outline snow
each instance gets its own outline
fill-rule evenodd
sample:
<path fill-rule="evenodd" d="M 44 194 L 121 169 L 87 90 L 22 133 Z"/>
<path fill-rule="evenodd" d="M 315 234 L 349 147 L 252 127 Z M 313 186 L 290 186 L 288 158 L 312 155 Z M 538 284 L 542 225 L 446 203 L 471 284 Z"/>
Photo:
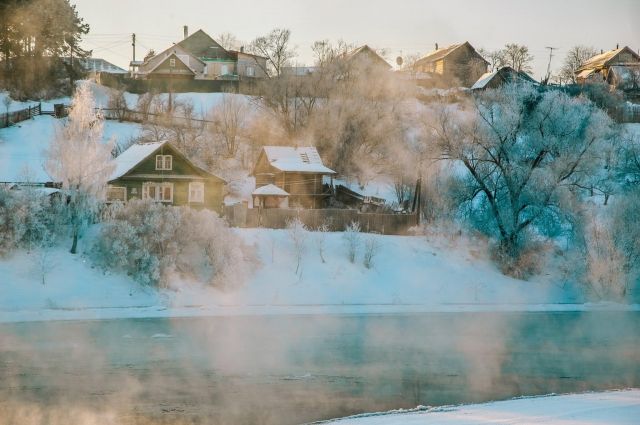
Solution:
<path fill-rule="evenodd" d="M 267 195 L 276 196 L 290 196 L 287 192 L 280 188 L 272 184 L 267 184 L 269 185 L 262 186 L 253 191 L 251 195 L 262 195 L 269 196 Z"/>
<path fill-rule="evenodd" d="M 497 73 L 499 71 L 495 71 L 493 72 L 488 72 L 482 75 L 471 88 L 472 90 L 477 89 L 481 89 L 485 87 L 492 79 Z"/>
<path fill-rule="evenodd" d="M 289 172 L 297 172 L 318 173 L 335 174 L 335 172 L 324 165 L 320 156 L 315 147 L 299 147 L 277 146 L 264 146 L 264 151 L 268 160 L 273 167 L 282 171 Z"/>
<path fill-rule="evenodd" d="M 0 182 L 7 182 L 20 181 L 45 182 L 51 180 L 44 168 L 46 156 L 46 151 L 54 137 L 56 129 L 64 123 L 65 119 L 57 119 L 47 115 L 35 117 L 8 128 L 0 129 Z M 122 123 L 114 121 L 105 121 L 103 140 L 106 142 L 112 138 L 118 143 L 137 137 L 142 133 L 142 126 L 134 123 Z"/>
<path fill-rule="evenodd" d="M 380 176 L 361 184 L 356 179 L 348 177 L 334 178 L 334 186 L 342 185 L 351 190 L 364 196 L 374 197 L 384 199 L 387 205 L 391 205 L 397 202 L 397 197 L 395 191 L 393 180 L 390 176 Z M 326 184 L 330 182 L 330 179 L 325 179 Z M 412 186 L 416 182 L 411 182 Z"/>
<path fill-rule="evenodd" d="M 297 274 L 292 240 L 286 230 L 254 229 L 233 229 L 247 244 L 255 246 L 260 265 L 247 282 L 231 282 L 226 290 L 203 286 L 196 282 L 174 279 L 169 289 L 156 291 L 139 285 L 126 276 L 116 273 L 106 273 L 92 266 L 87 257 L 68 254 L 68 240 L 51 252 L 52 267 L 43 286 L 38 266 L 39 253 L 20 251 L 9 257 L 0 259 L 0 322 L 138 317 L 162 317 L 297 314 L 377 314 L 422 312 L 639 310 L 640 305 L 598 304 L 585 304 L 570 285 L 561 285 L 549 276 L 526 282 L 503 276 L 490 261 L 482 248 L 469 249 L 470 243 L 441 237 L 361 235 L 378 239 L 380 250 L 373 260 L 373 267 L 369 270 L 362 265 L 362 251 L 353 265 L 347 260 L 342 232 L 325 233 L 325 264 L 320 259 L 314 242 L 319 233 L 308 233 L 301 263 L 301 272 Z M 92 241 L 91 232 L 81 240 L 81 253 L 88 250 Z"/>
<path fill-rule="evenodd" d="M 636 389 L 629 390 L 519 398 L 511 400 L 469 405 L 428 408 L 420 407 L 411 411 L 396 411 L 359 415 L 343 419 L 323 422 L 338 425 L 467 425 L 530 425 L 534 424 L 591 425 L 601 424 L 616 425 L 636 425 L 640 416 L 640 390 Z"/>
<path fill-rule="evenodd" d="M 114 160 L 115 168 L 109 180 L 113 180 L 121 177 L 146 158 L 164 145 L 167 141 L 160 142 L 138 143 L 131 146 L 123 152 Z"/>

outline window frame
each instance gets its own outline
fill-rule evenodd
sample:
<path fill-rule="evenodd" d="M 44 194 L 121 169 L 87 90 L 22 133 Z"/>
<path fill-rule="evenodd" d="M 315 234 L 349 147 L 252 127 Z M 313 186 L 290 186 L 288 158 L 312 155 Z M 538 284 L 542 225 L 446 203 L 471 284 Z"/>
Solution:
<path fill-rule="evenodd" d="M 142 194 L 141 199 L 146 200 L 148 199 L 154 202 L 173 203 L 174 195 L 174 184 L 170 182 L 144 182 L 142 185 Z M 165 191 L 166 188 L 168 188 L 170 192 L 170 196 L 168 199 L 164 199 Z M 154 195 L 152 198 L 149 194 L 149 188 L 153 188 Z"/>
<path fill-rule="evenodd" d="M 155 169 L 161 171 L 171 171 L 173 163 L 172 159 L 172 155 L 156 155 L 155 164 Z M 161 166 L 159 168 L 159 164 L 160 162 Z M 169 165 L 167 166 L 167 161 Z"/>
<path fill-rule="evenodd" d="M 194 181 L 193 182 L 189 182 L 188 189 L 188 202 L 191 203 L 204 203 L 205 199 L 205 186 L 204 182 Z M 192 196 L 192 185 L 194 188 L 197 186 L 200 188 L 198 192 L 200 196 L 196 199 L 195 200 Z"/>
<path fill-rule="evenodd" d="M 174 58 L 170 58 L 169 61 L 169 67 L 174 68 L 175 68 L 176 64 L 176 59 Z"/>

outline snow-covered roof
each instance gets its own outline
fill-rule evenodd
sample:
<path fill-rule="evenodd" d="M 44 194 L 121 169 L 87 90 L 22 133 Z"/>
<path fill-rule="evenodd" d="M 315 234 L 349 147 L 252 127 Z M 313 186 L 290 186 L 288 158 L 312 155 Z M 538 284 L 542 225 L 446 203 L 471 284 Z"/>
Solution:
<path fill-rule="evenodd" d="M 498 71 L 492 71 L 494 72 L 489 72 L 485 73 L 475 82 L 471 88 L 472 90 L 485 88 L 488 83 L 494 78 Z"/>
<path fill-rule="evenodd" d="M 437 61 L 447 56 L 452 53 L 459 48 L 466 45 L 474 51 L 476 50 L 467 42 L 463 42 L 465 43 L 454 44 L 444 48 L 440 48 L 427 54 L 418 60 L 414 65 L 420 65 Z M 483 58 L 478 53 L 478 55 L 484 62 L 489 63 Z"/>
<path fill-rule="evenodd" d="M 595 73 L 596 70 L 594 69 L 587 69 L 580 71 L 576 76 L 577 79 L 584 79 L 588 78 L 591 74 Z"/>
<path fill-rule="evenodd" d="M 578 70 L 578 72 L 588 69 L 595 69 L 604 67 L 606 65 L 614 58 L 623 51 L 627 51 L 640 62 L 640 56 L 634 51 L 627 46 L 615 49 L 597 55 L 592 57 L 583 64 Z"/>
<path fill-rule="evenodd" d="M 316 147 L 297 147 L 275 146 L 264 146 L 264 151 L 268 161 L 273 167 L 281 171 L 292 172 L 334 174 L 337 173 L 324 165 Z"/>
<path fill-rule="evenodd" d="M 289 196 L 289 193 L 278 187 L 273 184 L 267 184 L 269 185 L 262 186 L 256 189 L 252 193 L 252 195 L 273 196 Z"/>
<path fill-rule="evenodd" d="M 123 152 L 114 160 L 115 166 L 114 170 L 111 175 L 109 180 L 114 180 L 123 176 L 138 164 L 166 143 L 166 141 L 159 142 L 141 143 L 134 144 Z"/>

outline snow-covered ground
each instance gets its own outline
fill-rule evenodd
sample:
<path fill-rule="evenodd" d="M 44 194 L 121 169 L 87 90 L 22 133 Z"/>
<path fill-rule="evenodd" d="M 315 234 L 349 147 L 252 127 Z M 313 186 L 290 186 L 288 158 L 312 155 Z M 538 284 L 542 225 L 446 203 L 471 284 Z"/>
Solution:
<path fill-rule="evenodd" d="M 412 411 L 397 411 L 359 415 L 339 420 L 323 422 L 338 425 L 496 425 L 522 425 L 545 424 L 568 425 L 637 425 L 640 421 L 640 389 L 618 391 L 520 398 L 511 400 L 471 405 L 438 407 L 434 408 L 419 408 Z"/>
<path fill-rule="evenodd" d="M 118 273 L 106 273 L 94 267 L 86 256 L 68 254 L 68 241 L 50 252 L 44 286 L 42 280 L 40 253 L 20 251 L 0 261 L 0 322 L 33 320 L 264 314 L 346 314 L 444 311 L 566 311 L 597 309 L 615 309 L 640 310 L 639 305 L 585 304 L 578 291 L 569 284 L 561 286 L 549 275 L 530 281 L 522 281 L 503 276 L 491 262 L 481 248 L 469 248 L 470 243 L 441 237 L 428 240 L 423 236 L 399 236 L 361 235 L 375 238 L 380 248 L 370 269 L 364 268 L 361 251 L 354 265 L 347 260 L 342 233 L 326 233 L 324 264 L 321 260 L 316 247 L 317 233 L 308 232 L 300 272 L 296 274 L 292 243 L 286 231 L 261 229 L 234 229 L 246 243 L 254 246 L 260 263 L 247 282 L 229 282 L 229 289 L 222 290 L 176 279 L 172 283 L 172 288 L 160 291 L 142 287 L 128 277 Z M 81 249 L 88 250 L 91 242 L 89 235 L 82 240 Z"/>

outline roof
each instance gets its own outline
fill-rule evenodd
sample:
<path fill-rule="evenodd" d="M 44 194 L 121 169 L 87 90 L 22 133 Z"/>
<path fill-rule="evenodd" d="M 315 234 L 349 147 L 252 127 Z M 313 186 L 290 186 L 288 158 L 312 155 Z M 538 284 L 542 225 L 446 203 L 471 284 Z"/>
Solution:
<path fill-rule="evenodd" d="M 640 56 L 635 52 L 627 46 L 626 47 L 611 50 L 594 56 L 585 62 L 577 71 L 578 72 L 588 69 L 594 69 L 601 68 L 605 66 L 613 59 L 619 54 L 625 51 L 629 52 L 631 54 L 640 62 Z"/>
<path fill-rule="evenodd" d="M 84 67 L 86 71 L 93 72 L 98 72 L 117 73 L 121 74 L 123 73 L 127 73 L 127 71 L 101 58 L 93 58 L 89 57 L 80 59 L 80 64 Z"/>
<path fill-rule="evenodd" d="M 264 152 L 270 165 L 281 171 L 290 172 L 316 173 L 329 174 L 337 173 L 324 165 L 316 147 L 297 147 L 275 146 L 264 146 Z"/>
<path fill-rule="evenodd" d="M 114 160 L 115 166 L 114 170 L 108 180 L 114 180 L 121 177 L 133 169 L 138 164 L 164 145 L 166 141 L 161 142 L 141 143 L 134 144 L 123 152 Z"/>
<path fill-rule="evenodd" d="M 460 47 L 467 46 L 475 52 L 483 60 L 488 63 L 468 42 L 463 42 L 465 43 L 454 44 L 447 47 L 441 48 L 429 53 L 416 61 L 416 65 L 434 62 L 444 58 L 452 53 Z"/>
<path fill-rule="evenodd" d="M 359 47 L 351 51 L 344 54 L 343 57 L 346 61 L 351 61 L 363 54 L 367 54 L 369 59 L 370 58 L 382 64 L 386 65 L 387 69 L 393 67 L 373 49 L 369 47 L 366 43 L 365 45 Z"/>
<path fill-rule="evenodd" d="M 521 71 L 519 72 L 511 67 L 507 66 L 492 72 L 485 73 L 475 82 L 471 88 L 471 90 L 477 90 L 486 88 L 493 80 L 497 78 L 503 82 L 511 82 L 514 80 L 527 81 L 525 82 L 538 83 L 526 73 Z"/>
<path fill-rule="evenodd" d="M 179 55 L 178 55 L 174 52 L 167 56 L 166 57 L 165 59 L 160 61 L 148 71 L 146 72 L 151 73 L 155 71 L 155 70 L 168 60 L 172 58 L 178 59 L 183 65 L 193 73 L 196 74 L 196 71 L 181 59 Z"/>
<path fill-rule="evenodd" d="M 225 180 L 201 168 L 193 163 L 177 149 L 166 141 L 155 142 L 137 143 L 132 145 L 118 156 L 114 161 L 115 167 L 109 179 L 110 182 L 124 176 L 140 163 L 153 154 L 158 150 L 165 145 L 170 146 L 172 150 L 179 155 L 182 160 L 199 172 L 208 177 L 213 177 L 221 181 L 226 184 Z M 164 175 L 163 178 L 180 179 L 180 178 L 191 179 L 202 178 L 202 176 L 182 175 Z M 134 176 L 137 178 L 154 178 L 153 174 L 149 176 L 142 174 Z"/>
<path fill-rule="evenodd" d="M 264 196 L 289 196 L 289 193 L 278 187 L 273 184 L 267 184 L 269 185 L 262 186 L 253 191 L 251 195 Z"/>
<path fill-rule="evenodd" d="M 176 44 L 202 60 L 214 59 L 221 59 L 228 58 L 232 59 L 226 49 L 225 49 L 205 32 L 201 29 L 190 35 Z"/>

